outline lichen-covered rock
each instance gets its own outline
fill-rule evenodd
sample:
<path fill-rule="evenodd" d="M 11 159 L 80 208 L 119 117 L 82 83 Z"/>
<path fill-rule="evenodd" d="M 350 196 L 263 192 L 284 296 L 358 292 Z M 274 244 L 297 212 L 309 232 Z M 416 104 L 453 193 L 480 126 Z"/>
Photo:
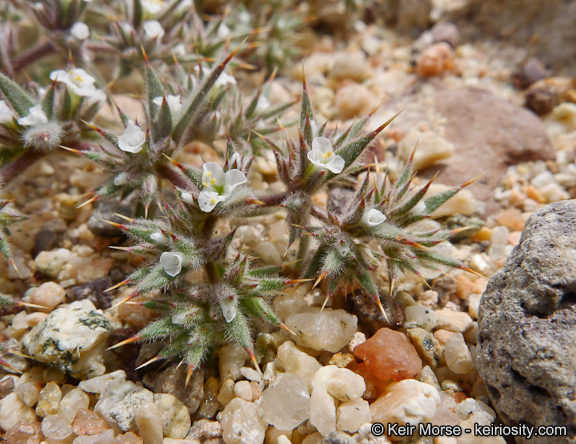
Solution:
<path fill-rule="evenodd" d="M 153 404 L 153 393 L 133 383 L 133 382 L 118 378 L 107 382 L 100 395 L 100 398 L 94 408 L 94 412 L 101 416 L 109 426 L 117 431 L 132 431 L 136 430 L 135 415 L 138 408 L 148 403 Z"/>
<path fill-rule="evenodd" d="M 83 379 L 104 374 L 103 354 L 108 334 L 112 327 L 108 320 L 97 310 L 91 302 L 86 300 L 74 302 L 66 307 L 55 310 L 43 321 L 38 324 L 28 333 L 23 337 L 23 344 L 28 354 L 32 356 L 39 361 L 48 363 L 78 379 Z"/>
<path fill-rule="evenodd" d="M 288 317 L 285 323 L 292 331 L 296 332 L 296 341 L 298 345 L 311 348 L 315 350 L 329 351 L 335 353 L 348 344 L 356 331 L 357 325 L 357 318 L 343 310 L 324 309 L 323 311 L 318 307 L 314 307 L 303 313 L 294 314 Z"/>
<path fill-rule="evenodd" d="M 548 205 L 532 215 L 528 220 L 519 243 L 500 270 L 493 275 L 482 298 L 480 307 L 477 367 L 486 385 L 493 404 L 501 419 L 510 424 L 525 422 L 535 425 L 566 425 L 570 434 L 565 437 L 552 437 L 536 436 L 530 439 L 517 438 L 517 443 L 544 444 L 574 443 L 576 438 L 576 404 L 574 400 L 574 388 L 576 384 L 576 355 L 574 351 L 576 334 L 576 201 L 572 200 Z"/>

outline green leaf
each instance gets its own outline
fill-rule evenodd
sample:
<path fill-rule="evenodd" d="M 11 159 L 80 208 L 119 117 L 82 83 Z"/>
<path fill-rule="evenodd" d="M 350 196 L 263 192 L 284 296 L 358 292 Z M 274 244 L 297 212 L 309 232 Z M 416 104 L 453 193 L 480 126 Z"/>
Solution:
<path fill-rule="evenodd" d="M 28 116 L 30 108 L 35 106 L 34 101 L 27 95 L 23 89 L 19 87 L 16 83 L 0 72 L 0 89 L 6 98 L 10 103 L 16 112 L 22 117 Z"/>
<path fill-rule="evenodd" d="M 48 120 L 52 120 L 54 108 L 55 98 L 55 92 L 56 86 L 54 82 L 46 93 L 43 99 L 42 104 L 42 110 L 46 115 Z"/>
<path fill-rule="evenodd" d="M 146 88 L 148 96 L 148 103 L 151 119 L 155 120 L 158 114 L 158 106 L 152 102 L 157 97 L 163 97 L 164 95 L 163 89 L 159 79 L 147 60 L 146 67 Z"/>

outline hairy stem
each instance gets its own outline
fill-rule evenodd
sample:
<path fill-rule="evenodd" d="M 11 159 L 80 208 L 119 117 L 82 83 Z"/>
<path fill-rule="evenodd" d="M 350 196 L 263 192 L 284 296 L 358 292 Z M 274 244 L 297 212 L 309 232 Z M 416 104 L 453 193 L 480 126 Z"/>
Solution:
<path fill-rule="evenodd" d="M 311 208 L 311 215 L 324 223 L 329 223 L 329 220 L 327 212 L 313 205 Z"/>
<path fill-rule="evenodd" d="M 165 162 L 160 162 L 155 165 L 155 168 L 160 177 L 164 178 L 177 187 L 185 190 L 188 189 L 188 181 L 180 170 L 177 170 L 169 165 Z"/>
<path fill-rule="evenodd" d="M 264 206 L 269 207 L 280 205 L 290 194 L 289 190 L 284 192 L 263 196 L 259 196 L 258 199 L 264 203 Z"/>
<path fill-rule="evenodd" d="M 45 56 L 50 54 L 54 52 L 55 48 L 52 42 L 48 41 L 42 43 L 31 49 L 23 54 L 12 63 L 12 66 L 15 73 L 19 72 L 27 66 L 32 63 L 37 61 Z"/>

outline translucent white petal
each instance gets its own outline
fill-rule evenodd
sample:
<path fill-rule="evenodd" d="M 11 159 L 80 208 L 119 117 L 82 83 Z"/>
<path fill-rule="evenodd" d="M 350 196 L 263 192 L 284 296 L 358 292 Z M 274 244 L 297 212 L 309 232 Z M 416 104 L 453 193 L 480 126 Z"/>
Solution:
<path fill-rule="evenodd" d="M 191 193 L 189 192 L 182 192 L 181 196 L 182 200 L 186 203 L 191 204 L 193 203 L 193 197 Z"/>
<path fill-rule="evenodd" d="M 236 307 L 236 302 L 234 298 L 230 299 L 229 298 L 225 298 L 220 301 L 220 305 L 222 310 L 223 315 L 227 322 L 229 323 L 234 320 L 237 314 Z"/>
<path fill-rule="evenodd" d="M 182 263 L 185 256 L 181 253 L 164 252 L 160 257 L 160 263 L 166 273 L 171 276 L 174 277 L 180 273 L 182 269 Z"/>
<path fill-rule="evenodd" d="M 318 150 L 312 150 L 307 153 L 307 156 L 311 163 L 315 165 L 324 169 L 325 167 L 323 154 Z"/>
<path fill-rule="evenodd" d="M 348 243 L 343 240 L 340 240 L 342 241 L 336 243 L 336 248 L 340 256 L 345 257 L 349 254 L 350 251 L 350 247 Z"/>
<path fill-rule="evenodd" d="M 365 211 L 361 221 L 368 226 L 376 226 L 386 221 L 386 217 L 383 213 L 376 209 L 372 209 Z"/>
<path fill-rule="evenodd" d="M 44 124 L 48 123 L 48 119 L 41 106 L 39 105 L 29 108 L 29 114 L 26 116 L 18 119 L 18 123 L 23 126 L 35 126 Z"/>
<path fill-rule="evenodd" d="M 315 137 L 312 142 L 312 150 L 315 150 L 319 151 L 323 154 L 325 154 L 331 151 L 332 151 L 332 144 L 330 140 L 324 137 Z"/>
<path fill-rule="evenodd" d="M 159 231 L 156 232 L 150 235 L 150 238 L 157 243 L 165 245 L 168 243 L 168 238 L 165 236 Z"/>
<path fill-rule="evenodd" d="M 122 172 L 114 178 L 114 181 L 113 181 L 116 186 L 120 186 L 125 184 L 128 182 L 129 176 L 126 172 Z"/>
<path fill-rule="evenodd" d="M 341 173 L 345 165 L 345 161 L 344 160 L 341 156 L 337 155 L 332 155 L 329 159 L 329 161 L 325 164 L 325 168 L 336 174 Z"/>
<path fill-rule="evenodd" d="M 144 30 L 145 37 L 149 39 L 158 39 L 164 36 L 165 31 L 159 21 L 155 20 L 148 20 L 143 23 L 142 26 Z"/>
<path fill-rule="evenodd" d="M 90 34 L 89 26 L 82 22 L 77 22 L 70 28 L 71 35 L 75 38 L 79 40 L 84 40 L 88 38 Z"/>

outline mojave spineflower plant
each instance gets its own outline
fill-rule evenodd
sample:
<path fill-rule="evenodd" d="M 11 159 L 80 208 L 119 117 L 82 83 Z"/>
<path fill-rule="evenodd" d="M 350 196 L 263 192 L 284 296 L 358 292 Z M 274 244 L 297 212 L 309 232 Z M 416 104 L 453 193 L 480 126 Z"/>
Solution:
<path fill-rule="evenodd" d="M 90 35 L 90 31 L 88 25 L 85 23 L 81 22 L 77 22 L 71 27 L 70 31 L 72 36 L 78 40 L 83 40 L 87 39 Z"/>
<path fill-rule="evenodd" d="M 201 210 L 205 212 L 211 212 L 219 202 L 222 202 L 231 196 L 236 187 L 247 182 L 246 175 L 237 169 L 232 169 L 225 172 L 216 162 L 208 162 L 203 165 L 202 184 L 203 188 L 198 197 L 198 203 Z"/>
<path fill-rule="evenodd" d="M 168 95 L 165 97 L 171 113 L 174 117 L 178 115 L 182 107 L 181 96 L 179 95 Z M 153 99 L 153 103 L 159 107 L 161 107 L 163 102 L 164 98 L 163 96 L 158 96 Z"/>
<path fill-rule="evenodd" d="M 333 151 L 332 143 L 327 137 L 315 137 L 312 142 L 312 149 L 306 154 L 311 163 L 317 167 L 328 170 L 335 174 L 340 174 L 343 170 L 345 165 L 345 161 L 340 155 L 336 155 Z"/>
<path fill-rule="evenodd" d="M 385 222 L 387 218 L 382 212 L 378 210 L 373 208 L 365 211 L 362 217 L 362 221 L 366 226 L 373 227 L 381 224 Z"/>
<path fill-rule="evenodd" d="M 165 31 L 159 21 L 155 20 L 148 20 L 143 23 L 143 27 L 146 38 L 151 39 L 160 39 L 165 35 Z"/>

